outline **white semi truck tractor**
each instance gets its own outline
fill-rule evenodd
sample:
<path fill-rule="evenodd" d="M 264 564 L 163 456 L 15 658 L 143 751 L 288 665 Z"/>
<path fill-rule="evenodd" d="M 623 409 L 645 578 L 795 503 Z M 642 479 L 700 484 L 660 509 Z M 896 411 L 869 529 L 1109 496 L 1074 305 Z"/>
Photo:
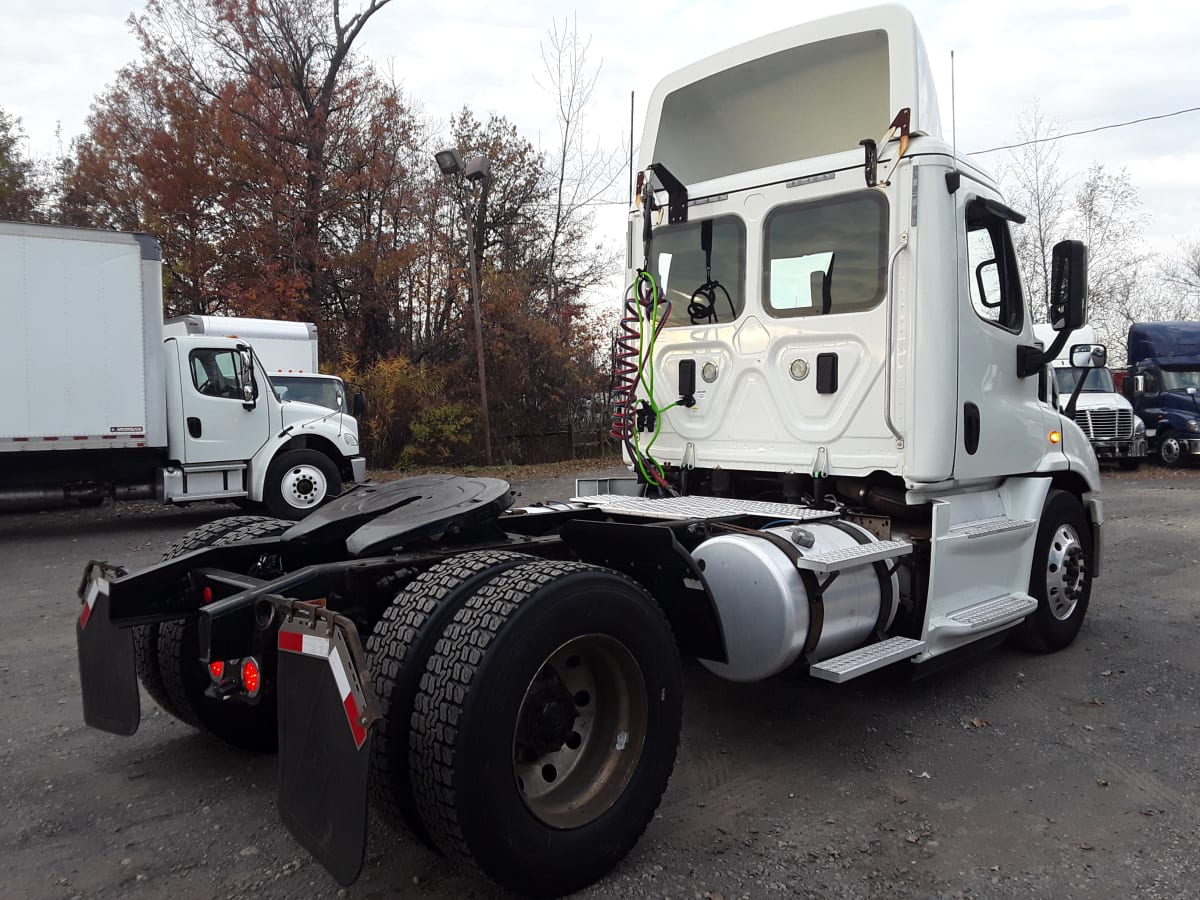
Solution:
<path fill-rule="evenodd" d="M 138 727 L 137 674 L 187 685 L 166 699 L 178 716 L 239 745 L 279 747 L 279 814 L 301 843 L 343 884 L 356 879 L 364 858 L 368 797 L 382 815 L 517 894 L 555 897 L 601 879 L 635 844 L 655 812 L 675 762 L 683 702 L 680 655 L 696 657 L 717 677 L 750 683 L 795 670 L 839 684 L 886 666 L 914 674 L 1006 639 L 1037 653 L 1062 649 L 1078 636 L 1101 565 L 1103 514 L 1097 461 L 1084 433 L 1054 405 L 1045 368 L 1086 319 L 1086 249 L 1068 240 L 1054 249 L 1050 347 L 1037 343 L 1010 234 L 1022 222 L 989 175 L 943 139 L 925 51 L 910 13 L 887 5 L 789 28 L 696 62 L 665 77 L 651 95 L 641 147 L 639 203 L 628 218 L 628 279 L 618 363 L 621 401 L 614 426 L 633 478 L 559 502 L 516 508 L 509 486 L 499 479 L 428 476 L 357 488 L 300 522 L 209 525 L 175 546 L 161 564 L 134 573 L 94 562 L 85 571 L 78 635 L 86 722 L 122 734 Z M 133 649 L 135 625 L 165 634 L 153 671 Z M 1077 367 L 1103 365 L 1103 347 L 1072 346 Z"/>

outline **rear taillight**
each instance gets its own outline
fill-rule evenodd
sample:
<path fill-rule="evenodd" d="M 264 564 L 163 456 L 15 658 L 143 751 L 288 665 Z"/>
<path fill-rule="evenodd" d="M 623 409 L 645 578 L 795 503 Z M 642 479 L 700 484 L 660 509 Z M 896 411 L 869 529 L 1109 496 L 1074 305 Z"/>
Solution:
<path fill-rule="evenodd" d="M 208 664 L 210 675 L 215 682 L 220 683 L 224 674 L 224 661 L 215 661 Z"/>
<path fill-rule="evenodd" d="M 261 677 L 259 665 L 253 657 L 247 657 L 242 661 L 241 668 L 241 679 L 243 687 L 247 695 L 253 697 L 258 695 L 261 687 Z"/>

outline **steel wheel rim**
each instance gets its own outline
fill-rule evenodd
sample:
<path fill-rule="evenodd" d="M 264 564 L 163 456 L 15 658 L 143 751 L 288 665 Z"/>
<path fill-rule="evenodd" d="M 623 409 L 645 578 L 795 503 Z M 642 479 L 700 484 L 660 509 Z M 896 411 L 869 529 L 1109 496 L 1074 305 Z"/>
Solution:
<path fill-rule="evenodd" d="M 1164 463 L 1173 464 L 1178 460 L 1181 454 L 1181 448 L 1177 438 L 1171 437 L 1163 440 L 1160 446 L 1160 456 Z"/>
<path fill-rule="evenodd" d="M 318 467 L 306 464 L 292 467 L 284 476 L 281 493 L 285 502 L 290 506 L 297 509 L 307 509 L 319 504 L 325 497 L 328 487 L 325 476 Z"/>
<path fill-rule="evenodd" d="M 628 785 L 638 765 L 644 745 L 648 719 L 645 680 L 639 665 L 625 645 L 607 635 L 591 634 L 569 640 L 547 657 L 525 690 L 513 735 L 513 781 L 528 810 L 545 825 L 561 829 L 576 828 L 595 820 L 614 804 Z"/>
<path fill-rule="evenodd" d="M 1086 574 L 1086 558 L 1078 532 L 1069 524 L 1060 524 L 1051 539 L 1046 566 L 1046 597 L 1051 614 L 1060 621 L 1068 619 L 1075 610 L 1081 598 Z"/>

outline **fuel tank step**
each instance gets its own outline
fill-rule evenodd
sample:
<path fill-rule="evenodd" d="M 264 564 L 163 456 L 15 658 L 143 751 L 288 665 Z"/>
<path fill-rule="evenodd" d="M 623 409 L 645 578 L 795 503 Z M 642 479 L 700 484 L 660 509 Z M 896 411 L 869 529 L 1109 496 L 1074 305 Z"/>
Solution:
<path fill-rule="evenodd" d="M 880 642 L 868 645 L 810 666 L 809 675 L 836 683 L 842 683 L 894 663 L 908 659 L 920 653 L 926 646 L 925 641 L 904 637 L 892 637 Z"/>
<path fill-rule="evenodd" d="M 1029 529 L 1037 524 L 1036 520 L 1028 519 L 1013 519 L 1005 517 L 999 517 L 964 523 L 949 529 L 949 536 L 964 536 L 970 539 L 978 538 L 994 534 Z"/>
<path fill-rule="evenodd" d="M 973 634 L 1018 621 L 1034 611 L 1037 607 L 1037 600 L 1027 593 L 1015 593 L 1010 595 L 1003 595 L 966 607 L 946 616 L 935 617 L 930 623 L 930 631 L 940 631 L 953 634 Z"/>
<path fill-rule="evenodd" d="M 912 551 L 912 545 L 904 541 L 879 541 L 860 545 L 803 556 L 796 560 L 797 568 L 808 570 L 821 575 L 874 563 L 906 555 Z"/>

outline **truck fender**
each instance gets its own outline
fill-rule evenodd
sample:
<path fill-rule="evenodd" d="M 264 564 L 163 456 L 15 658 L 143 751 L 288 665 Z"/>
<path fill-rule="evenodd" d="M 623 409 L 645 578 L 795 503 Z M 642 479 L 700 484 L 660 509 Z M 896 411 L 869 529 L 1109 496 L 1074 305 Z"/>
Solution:
<path fill-rule="evenodd" d="M 264 502 L 267 475 L 273 461 L 282 453 L 297 449 L 311 449 L 328 456 L 338 471 L 342 473 L 344 479 L 348 460 L 339 453 L 335 445 L 326 438 L 314 434 L 300 435 L 289 434 L 281 438 L 274 436 L 258 450 L 251 461 L 247 486 L 248 498 L 254 502 Z"/>
<path fill-rule="evenodd" d="M 678 540 L 672 528 L 665 525 L 637 524 L 575 520 L 565 524 L 561 535 L 563 540 L 581 560 L 622 572 L 640 583 L 657 602 L 670 624 L 681 653 L 720 663 L 728 662 L 724 629 L 710 588 L 695 558 Z"/>

